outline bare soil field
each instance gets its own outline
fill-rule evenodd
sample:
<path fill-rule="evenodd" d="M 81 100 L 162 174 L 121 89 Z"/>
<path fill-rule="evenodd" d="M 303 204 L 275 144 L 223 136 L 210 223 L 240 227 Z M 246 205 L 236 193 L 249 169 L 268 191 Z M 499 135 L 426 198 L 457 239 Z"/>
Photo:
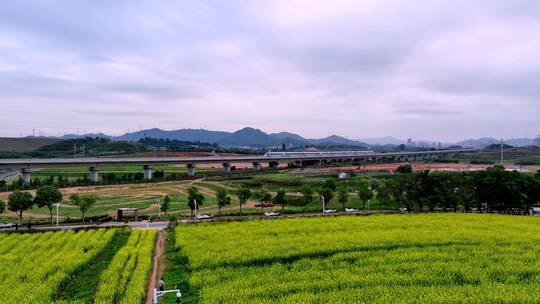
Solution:
<path fill-rule="evenodd" d="M 459 172 L 484 170 L 494 166 L 497 164 L 473 164 L 451 163 L 410 163 L 414 170 L 453 171 Z M 319 172 L 326 172 L 343 170 L 368 171 L 395 171 L 398 167 L 408 163 L 387 163 L 383 164 L 369 164 L 365 166 L 352 166 L 330 167 L 324 167 L 315 169 Z M 506 169 L 522 171 L 523 172 L 534 172 L 534 168 L 528 168 L 531 166 L 524 166 L 505 164 Z"/>

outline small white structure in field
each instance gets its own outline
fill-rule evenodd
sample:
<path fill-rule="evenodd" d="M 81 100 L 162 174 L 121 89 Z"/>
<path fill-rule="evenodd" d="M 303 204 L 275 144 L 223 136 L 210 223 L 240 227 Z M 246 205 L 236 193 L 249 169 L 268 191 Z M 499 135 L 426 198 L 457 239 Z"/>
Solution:
<path fill-rule="evenodd" d="M 338 174 L 338 178 L 340 179 L 344 179 L 347 178 L 348 174 L 347 176 L 347 173 L 343 172 L 341 172 Z"/>

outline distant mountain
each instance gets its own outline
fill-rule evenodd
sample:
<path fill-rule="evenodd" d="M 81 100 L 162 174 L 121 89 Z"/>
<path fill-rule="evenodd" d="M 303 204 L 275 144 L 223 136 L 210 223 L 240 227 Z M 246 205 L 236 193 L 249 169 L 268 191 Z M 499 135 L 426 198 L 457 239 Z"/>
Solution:
<path fill-rule="evenodd" d="M 272 137 L 266 133 L 258 129 L 250 128 L 248 127 L 234 132 L 217 141 L 219 146 L 228 147 L 248 147 L 253 148 L 262 147 L 269 147 L 276 146 L 280 145 L 280 140 Z"/>
<path fill-rule="evenodd" d="M 193 142 L 198 141 L 203 142 L 214 143 L 231 134 L 228 132 L 216 131 L 212 131 L 201 129 L 184 129 L 168 131 L 163 130 L 156 128 L 154 128 L 125 134 L 117 137 L 114 137 L 113 140 L 118 141 L 137 141 L 146 137 L 161 139 L 174 139 Z"/>
<path fill-rule="evenodd" d="M 388 136 L 384 137 L 374 138 L 367 138 L 357 139 L 358 141 L 368 143 L 366 144 L 373 145 L 395 145 L 406 144 L 405 140 L 398 139 L 394 137 Z"/>
<path fill-rule="evenodd" d="M 334 135 L 319 139 L 307 139 L 297 134 L 288 132 L 266 133 L 258 129 L 247 127 L 234 132 L 216 131 L 201 129 L 195 129 L 163 130 L 156 128 L 127 133 L 120 136 L 112 137 L 102 133 L 93 133 L 80 135 L 70 134 L 66 134 L 60 137 L 46 137 L 53 139 L 79 139 L 87 137 L 95 138 L 97 137 L 110 139 L 114 141 L 130 141 L 135 142 L 146 137 L 158 139 L 174 139 L 182 141 L 212 143 L 216 143 L 222 147 L 272 148 L 280 148 L 283 144 L 288 148 L 292 147 L 297 148 L 313 145 L 318 146 L 341 146 L 365 148 L 371 146 L 384 146 L 406 144 L 406 141 L 390 136 L 375 138 L 366 138 L 355 140 L 348 139 L 337 135 Z M 471 148 L 483 148 L 492 144 L 496 144 L 500 140 L 490 137 L 463 140 L 456 143 L 442 143 L 442 147 L 459 146 Z M 514 138 L 505 140 L 505 143 L 514 146 L 525 146 L 532 145 L 533 140 L 528 138 Z M 417 147 L 437 147 L 440 143 L 427 140 L 415 140 L 413 144 Z"/>
<path fill-rule="evenodd" d="M 196 141 L 212 143 L 216 143 L 220 146 L 225 147 L 271 148 L 281 147 L 283 144 L 287 147 L 302 147 L 308 145 L 322 145 L 329 146 L 336 145 L 359 146 L 367 146 L 364 143 L 351 140 L 335 135 L 320 139 L 306 139 L 299 135 L 292 133 L 284 132 L 268 134 L 258 129 L 247 127 L 234 132 L 212 131 L 201 129 L 184 129 L 167 131 L 156 128 L 129 133 L 111 139 L 118 141 L 137 141 L 145 137 L 177 139 L 187 141 Z"/>
<path fill-rule="evenodd" d="M 484 137 L 486 138 L 473 139 L 469 139 L 457 142 L 456 144 L 465 148 L 483 148 L 490 145 L 495 143 L 499 141 L 498 140 L 494 138 Z"/>
<path fill-rule="evenodd" d="M 504 141 L 506 145 L 507 144 L 513 146 L 529 146 L 533 145 L 533 139 L 525 138 L 515 138 L 507 140 Z"/>
<path fill-rule="evenodd" d="M 278 133 L 274 133 L 268 134 L 272 137 L 278 139 L 287 139 L 287 138 L 300 141 L 307 141 L 301 136 L 293 133 L 285 132 L 282 132 Z"/>
<path fill-rule="evenodd" d="M 489 137 L 474 139 L 470 139 L 458 142 L 459 143 L 455 143 L 463 147 L 480 148 L 484 148 L 491 145 L 500 143 L 500 139 L 497 139 Z M 533 145 L 533 139 L 525 138 L 513 138 L 511 139 L 504 139 L 504 144 L 517 147 L 524 146 L 528 146 Z"/>
<path fill-rule="evenodd" d="M 79 139 L 88 137 L 95 138 L 109 138 L 111 137 L 107 135 L 102 133 L 90 133 L 81 135 L 73 134 L 66 134 L 60 137 L 57 138 L 61 139 Z"/>
<path fill-rule="evenodd" d="M 319 139 L 311 139 L 307 140 L 312 144 L 314 145 L 329 146 L 336 145 L 357 146 L 367 146 L 367 144 L 360 142 L 352 140 L 339 136 L 335 135 L 331 135 L 331 136 L 325 138 Z"/>

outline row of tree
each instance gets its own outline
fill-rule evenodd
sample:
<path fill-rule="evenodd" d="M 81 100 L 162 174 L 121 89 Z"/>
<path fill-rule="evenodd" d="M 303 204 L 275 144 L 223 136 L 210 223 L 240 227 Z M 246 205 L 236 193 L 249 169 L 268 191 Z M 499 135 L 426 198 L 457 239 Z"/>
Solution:
<path fill-rule="evenodd" d="M 51 223 L 53 223 L 53 210 L 56 204 L 60 204 L 63 199 L 63 195 L 56 186 L 46 185 L 37 189 L 35 196 L 28 192 L 17 190 L 13 192 L 8 196 L 7 209 L 16 213 L 19 218 L 19 224 L 22 224 L 22 220 L 24 211 L 31 209 L 35 206 L 39 208 L 47 207 L 49 211 Z M 70 197 L 71 202 L 80 209 L 82 216 L 82 221 L 84 222 L 86 213 L 90 208 L 90 207 L 96 203 L 97 199 L 96 195 L 89 195 L 81 196 L 77 194 L 72 194 Z M 0 200 L 0 213 L 4 212 L 6 204 Z"/>
<path fill-rule="evenodd" d="M 469 213 L 472 209 L 482 212 L 526 213 L 530 206 L 540 205 L 540 171 L 534 176 L 520 173 L 516 171 L 507 171 L 502 167 L 495 167 L 480 171 L 472 172 L 430 172 L 429 170 L 413 172 L 409 165 L 401 167 L 395 179 L 359 179 L 352 183 L 337 183 L 331 178 L 319 184 L 307 183 L 303 185 L 299 196 L 288 196 L 284 189 L 278 190 L 274 196 L 264 189 L 253 191 L 244 186 L 234 192 L 240 203 L 240 214 L 244 204 L 251 197 L 257 200 L 262 210 L 271 203 L 275 205 L 280 205 L 283 209 L 287 204 L 304 207 L 304 212 L 307 206 L 323 198 L 328 204 L 335 196 L 344 210 L 349 203 L 351 192 L 356 192 L 364 210 L 374 198 L 379 203 L 379 209 L 387 208 L 398 209 L 404 208 L 408 211 L 432 211 L 439 210 L 456 212 L 459 208 Z M 192 212 L 204 202 L 204 197 L 195 186 L 188 189 L 188 203 Z M 219 189 L 216 193 L 216 197 L 220 214 L 223 206 L 230 205 L 230 198 L 226 189 Z"/>
<path fill-rule="evenodd" d="M 109 173 L 105 173 L 101 175 L 101 180 L 97 183 L 93 183 L 90 179 L 88 175 L 85 175 L 76 179 L 68 179 L 67 177 L 59 176 L 55 177 L 53 176 L 49 176 L 45 178 L 35 177 L 31 180 L 30 185 L 25 185 L 22 178 L 17 179 L 8 184 L 5 180 L 0 180 L 0 191 L 26 190 L 29 189 L 37 189 L 45 185 L 55 186 L 61 188 L 83 186 L 89 186 L 95 184 L 105 185 L 124 184 L 147 182 L 144 179 L 144 175 L 141 171 L 136 173 L 127 173 L 123 174 Z M 153 172 L 153 181 L 157 182 L 165 180 L 165 172 L 162 170 L 157 170 Z M 174 173 L 168 176 L 167 175 L 167 180 L 175 180 L 181 176 L 175 173 Z"/>
<path fill-rule="evenodd" d="M 408 210 L 422 211 L 427 210 L 433 211 L 437 208 L 456 211 L 462 207 L 467 213 L 474 208 L 480 212 L 486 211 L 491 212 L 525 213 L 530 207 L 540 203 L 540 172 L 534 176 L 520 173 L 516 171 L 506 171 L 503 167 L 498 166 L 481 171 L 456 173 L 452 172 L 438 172 L 420 171 L 413 173 L 399 174 L 395 180 L 386 182 L 378 189 L 377 198 L 387 203 L 395 203 L 397 208 L 404 207 Z"/>

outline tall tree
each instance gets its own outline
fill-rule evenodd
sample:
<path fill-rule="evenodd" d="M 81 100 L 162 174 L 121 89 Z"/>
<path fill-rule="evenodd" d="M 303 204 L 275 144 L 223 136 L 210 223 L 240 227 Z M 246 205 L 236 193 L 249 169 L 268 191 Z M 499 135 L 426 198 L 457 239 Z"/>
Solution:
<path fill-rule="evenodd" d="M 339 187 L 338 188 L 338 200 L 340 204 L 341 204 L 343 209 L 345 209 L 348 202 L 349 198 L 348 188 L 344 185 L 343 185 Z"/>
<path fill-rule="evenodd" d="M 231 204 L 231 199 L 229 195 L 228 197 L 228 193 L 226 189 L 224 188 L 219 188 L 216 192 L 216 198 L 218 206 L 218 212 L 220 216 L 221 214 L 221 208 L 223 207 Z"/>
<path fill-rule="evenodd" d="M 463 207 L 467 213 L 470 212 L 472 207 L 478 205 L 478 199 L 476 193 L 473 176 L 470 174 L 462 173 L 457 181 L 456 190 L 457 200 Z"/>
<path fill-rule="evenodd" d="M 301 203 L 304 208 L 304 212 L 306 212 L 306 206 L 313 202 L 314 198 L 314 192 L 313 187 L 309 184 L 304 184 L 301 191 L 301 199 L 300 201 Z"/>
<path fill-rule="evenodd" d="M 34 203 L 33 198 L 31 194 L 27 192 L 23 192 L 18 189 L 9 195 L 8 200 L 8 209 L 13 212 L 17 213 L 19 217 L 19 224 L 23 224 L 22 223 L 23 212 L 26 210 L 31 209 Z"/>
<path fill-rule="evenodd" d="M 84 224 L 85 220 L 85 215 L 88 210 L 97 202 L 97 196 L 95 195 L 89 195 L 81 196 L 77 194 L 71 194 L 70 199 L 75 206 L 79 207 L 80 210 L 82 214 L 82 221 Z"/>
<path fill-rule="evenodd" d="M 283 213 L 286 202 L 286 191 L 283 189 L 279 189 L 276 194 L 277 195 L 273 198 L 273 202 L 281 206 L 282 213 Z"/>
<path fill-rule="evenodd" d="M 46 185 L 38 188 L 35 195 L 34 202 L 39 208 L 46 207 L 49 209 L 51 225 L 53 222 L 52 214 L 54 205 L 61 202 L 63 198 L 62 194 L 56 186 L 50 185 Z"/>
<path fill-rule="evenodd" d="M 255 194 L 256 199 L 259 200 L 261 208 L 261 212 L 264 212 L 264 205 L 268 203 L 272 198 L 271 194 L 267 191 L 264 189 L 258 190 Z"/>
<path fill-rule="evenodd" d="M 519 180 L 516 178 L 521 174 L 517 172 L 507 172 L 503 167 L 495 166 L 495 167 L 480 171 L 475 176 L 475 183 L 478 199 L 482 202 L 486 204 L 490 212 L 508 210 L 514 206 L 519 205 L 519 203 L 522 199 L 521 194 L 519 191 Z"/>
<path fill-rule="evenodd" d="M 384 181 L 386 182 L 382 183 L 379 189 L 377 194 L 377 198 L 380 204 L 380 209 L 383 209 L 385 205 L 392 204 L 393 197 L 392 196 L 392 188 L 393 186 L 392 181 Z"/>
<path fill-rule="evenodd" d="M 373 192 L 370 188 L 367 182 L 363 180 L 359 180 L 357 184 L 357 191 L 360 201 L 362 204 L 362 208 L 365 209 L 365 206 L 368 201 L 373 198 Z"/>
<path fill-rule="evenodd" d="M 412 181 L 409 185 L 409 188 L 407 192 L 409 197 L 413 202 L 417 204 L 417 209 L 422 213 L 424 206 L 428 206 L 430 210 L 434 210 L 434 207 L 437 203 L 435 180 L 430 174 L 429 170 L 423 170 L 417 172 L 411 177 Z"/>
<path fill-rule="evenodd" d="M 192 186 L 188 188 L 188 204 L 191 210 L 191 215 L 193 218 L 194 210 L 199 209 L 200 205 L 203 205 L 205 198 L 203 194 L 199 192 L 198 188 L 194 186 Z"/>
<path fill-rule="evenodd" d="M 397 173 L 404 174 L 412 173 L 412 166 L 409 164 L 403 164 L 405 165 L 400 165 L 396 170 Z"/>
<path fill-rule="evenodd" d="M 251 195 L 251 190 L 245 186 L 242 186 L 237 192 L 236 194 L 238 198 L 240 207 L 240 214 L 242 214 L 242 205 L 244 205 L 250 197 Z"/>
<path fill-rule="evenodd" d="M 327 208 L 331 200 L 334 196 L 334 192 L 330 188 L 322 187 L 324 188 L 319 188 L 317 191 L 319 196 L 323 198 L 325 206 L 322 206 Z"/>
<path fill-rule="evenodd" d="M 333 191 L 336 191 L 336 186 L 337 188 L 335 181 L 332 179 L 327 179 L 323 184 L 322 188 L 327 188 Z"/>
<path fill-rule="evenodd" d="M 170 208 L 171 197 L 170 199 L 169 195 L 165 195 L 164 199 L 163 197 L 163 202 L 160 207 L 161 211 L 164 212 L 166 217 L 167 217 L 167 213 Z"/>

